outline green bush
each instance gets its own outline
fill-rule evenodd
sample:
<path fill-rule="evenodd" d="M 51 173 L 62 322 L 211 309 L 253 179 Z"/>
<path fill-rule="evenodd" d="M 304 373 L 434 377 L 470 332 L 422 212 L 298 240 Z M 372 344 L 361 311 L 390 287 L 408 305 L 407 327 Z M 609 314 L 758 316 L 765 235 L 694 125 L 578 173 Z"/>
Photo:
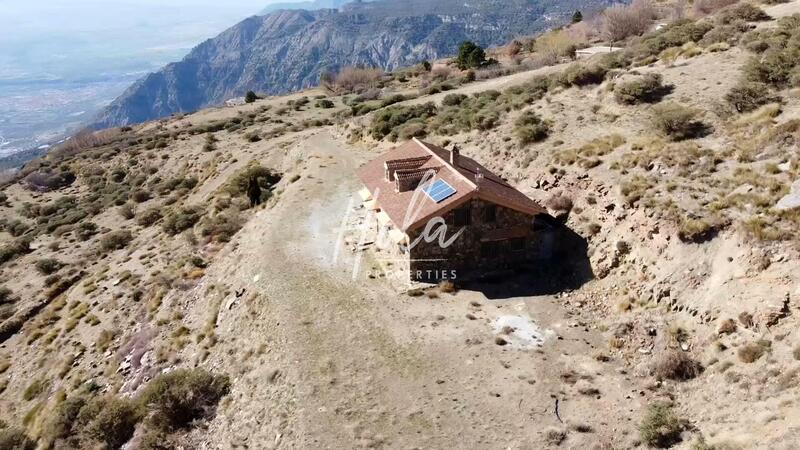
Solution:
<path fill-rule="evenodd" d="M 745 76 L 749 81 L 758 82 L 780 86 L 786 85 L 789 81 L 796 64 L 798 55 L 794 55 L 784 50 L 774 49 L 769 49 L 759 56 L 753 56 L 748 60 L 743 69 Z"/>
<path fill-rule="evenodd" d="M 458 55 L 456 59 L 456 63 L 459 69 L 464 70 L 474 68 L 478 68 L 482 66 L 486 63 L 485 55 L 485 51 L 480 47 L 474 43 L 469 41 L 465 41 L 460 45 Z"/>
<path fill-rule="evenodd" d="M 131 232 L 127 230 L 115 230 L 102 236 L 100 243 L 101 249 L 104 251 L 109 251 L 118 250 L 126 247 L 133 239 Z"/>
<path fill-rule="evenodd" d="M 705 128 L 704 124 L 696 120 L 698 111 L 675 103 L 668 102 L 664 104 L 656 105 L 653 109 L 652 122 L 654 127 L 673 140 L 677 141 L 692 138 L 701 134 Z"/>
<path fill-rule="evenodd" d="M 76 230 L 76 235 L 79 240 L 84 242 L 88 240 L 98 232 L 98 226 L 93 222 L 86 221 L 88 222 L 81 222 L 78 226 Z"/>
<path fill-rule="evenodd" d="M 43 275 L 50 275 L 58 271 L 63 265 L 62 263 L 55 259 L 49 258 L 39 259 L 35 264 L 35 267 L 38 272 Z"/>
<path fill-rule="evenodd" d="M 550 129 L 550 124 L 543 120 L 533 111 L 526 111 L 514 122 L 514 131 L 520 144 L 523 145 L 544 140 L 549 135 Z"/>
<path fill-rule="evenodd" d="M 235 212 L 224 212 L 219 213 L 204 221 L 201 227 L 201 234 L 216 242 L 229 242 L 235 233 L 243 226 L 243 222 L 240 216 Z"/>
<path fill-rule="evenodd" d="M 271 190 L 282 178 L 280 174 L 257 163 L 252 163 L 234 175 L 228 183 L 226 189 L 229 194 L 233 197 L 239 196 L 247 194 L 247 192 L 251 178 L 255 178 L 262 190 Z"/>
<path fill-rule="evenodd" d="M 228 377 L 215 375 L 200 369 L 178 369 L 158 376 L 147 384 L 138 399 L 142 407 L 150 413 L 149 422 L 153 428 L 168 431 L 186 427 L 194 421 L 208 417 L 214 413 L 217 404 L 221 398 L 230 391 L 230 382 Z"/>
<path fill-rule="evenodd" d="M 105 448 L 118 449 L 131 439 L 142 414 L 137 404 L 130 400 L 111 396 L 94 398 L 80 410 L 77 419 L 82 426 L 82 434 L 90 440 L 104 444 Z"/>
<path fill-rule="evenodd" d="M 396 140 L 401 126 L 414 119 L 424 121 L 436 115 L 437 109 L 433 103 L 429 102 L 421 105 L 399 106 L 395 106 L 386 108 L 377 112 L 373 117 L 370 129 L 371 136 L 377 140 L 380 140 L 389 135 L 391 140 Z"/>
<path fill-rule="evenodd" d="M 245 102 L 248 103 L 252 103 L 259 99 L 259 97 L 252 91 L 248 91 L 245 96 Z"/>
<path fill-rule="evenodd" d="M 715 26 L 709 22 L 703 21 L 696 22 L 688 19 L 681 19 L 673 22 L 656 31 L 645 36 L 640 43 L 635 45 L 626 51 L 626 55 L 631 55 L 640 60 L 659 55 L 662 51 L 668 48 L 681 46 L 689 42 L 698 42 Z"/>
<path fill-rule="evenodd" d="M 196 207 L 183 207 L 168 214 L 164 221 L 163 226 L 164 231 L 171 235 L 175 235 L 193 227 L 200 219 L 202 214 L 200 208 Z"/>
<path fill-rule="evenodd" d="M 157 222 L 162 218 L 162 215 L 159 207 L 154 207 L 146 210 L 140 213 L 137 217 L 137 224 L 144 227 L 148 227 L 151 226 Z"/>
<path fill-rule="evenodd" d="M 442 101 L 442 106 L 459 106 L 462 102 L 468 98 L 468 96 L 463 94 L 447 94 Z"/>
<path fill-rule="evenodd" d="M 741 2 L 724 9 L 717 14 L 717 20 L 724 24 L 728 24 L 737 21 L 753 22 L 770 20 L 772 18 L 760 8 L 748 2 Z"/>
<path fill-rule="evenodd" d="M 642 441 L 650 447 L 661 448 L 668 448 L 681 441 L 681 434 L 687 427 L 687 422 L 676 415 L 670 405 L 662 402 L 658 402 L 649 405 L 645 415 L 639 427 L 640 434 Z"/>
<path fill-rule="evenodd" d="M 0 286 L 0 305 L 1 305 L 14 302 L 13 292 L 8 288 L 4 286 Z"/>
<path fill-rule="evenodd" d="M 151 199 L 151 194 L 148 190 L 140 189 L 135 191 L 131 194 L 131 198 L 134 202 L 138 203 L 142 203 Z"/>
<path fill-rule="evenodd" d="M 318 108 L 329 109 L 334 107 L 335 105 L 333 101 L 326 99 L 319 99 L 314 105 Z"/>
<path fill-rule="evenodd" d="M 557 76 L 553 78 L 555 82 L 565 87 L 576 86 L 584 86 L 602 83 L 607 72 L 606 68 L 598 64 L 592 65 L 588 65 L 577 63 L 573 63 Z"/>
<path fill-rule="evenodd" d="M 30 244 L 32 242 L 32 238 L 28 236 L 16 239 L 15 240 L 0 247 L 0 264 L 3 264 L 31 251 Z"/>
<path fill-rule="evenodd" d="M 779 98 L 771 94 L 768 86 L 762 83 L 744 82 L 740 82 L 729 91 L 724 97 L 726 101 L 738 112 L 741 113 L 752 111 L 763 105 L 774 102 L 779 100 Z"/>
<path fill-rule="evenodd" d="M 619 103 L 630 105 L 641 103 L 652 103 L 658 101 L 671 90 L 671 86 L 663 85 L 661 74 L 649 73 L 627 82 L 623 82 L 615 86 L 614 91 L 615 98 Z"/>

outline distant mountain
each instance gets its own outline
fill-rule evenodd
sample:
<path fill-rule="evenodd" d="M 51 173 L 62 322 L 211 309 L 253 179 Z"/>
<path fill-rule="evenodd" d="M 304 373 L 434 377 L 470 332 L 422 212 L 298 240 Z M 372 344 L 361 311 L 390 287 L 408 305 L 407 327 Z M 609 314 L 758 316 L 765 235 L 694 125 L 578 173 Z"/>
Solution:
<path fill-rule="evenodd" d="M 322 9 L 338 9 L 345 4 L 354 1 L 361 1 L 359 0 L 314 0 L 312 1 L 284 2 L 271 4 L 261 11 L 260 15 L 264 15 L 281 10 L 306 10 L 310 11 Z M 371 0 L 362 0 L 365 1 L 373 1 Z"/>
<path fill-rule="evenodd" d="M 341 10 L 284 10 L 249 18 L 194 48 L 185 58 L 139 80 L 108 106 L 93 124 L 96 129 L 142 122 L 180 112 L 189 112 L 242 95 L 249 90 L 277 94 L 317 85 L 321 72 L 358 64 L 390 70 L 456 53 L 458 45 L 465 40 L 472 40 L 484 46 L 504 44 L 514 37 L 539 31 L 568 22 L 575 10 L 595 10 L 611 4 L 613 0 L 383 0 L 345 4 Z"/>

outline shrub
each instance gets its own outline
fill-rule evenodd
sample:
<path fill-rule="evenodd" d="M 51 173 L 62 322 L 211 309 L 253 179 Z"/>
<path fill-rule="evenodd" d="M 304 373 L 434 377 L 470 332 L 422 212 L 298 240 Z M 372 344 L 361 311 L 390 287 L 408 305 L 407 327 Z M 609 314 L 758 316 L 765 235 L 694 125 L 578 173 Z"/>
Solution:
<path fill-rule="evenodd" d="M 671 90 L 671 86 L 665 86 L 662 82 L 662 78 L 660 74 L 649 73 L 633 80 L 621 83 L 615 86 L 614 91 L 615 98 L 619 103 L 631 105 L 641 103 L 650 103 L 658 101 Z"/>
<path fill-rule="evenodd" d="M 682 19 L 671 23 L 659 30 L 643 37 L 640 43 L 634 46 L 626 52 L 635 56 L 640 59 L 645 59 L 659 54 L 666 49 L 673 47 L 683 46 L 689 42 L 699 42 L 710 30 L 714 28 L 714 25 L 705 21 L 696 22 L 686 19 Z"/>
<path fill-rule="evenodd" d="M 221 398 L 229 392 L 230 384 L 228 377 L 215 375 L 201 369 L 179 369 L 158 376 L 148 383 L 138 399 L 142 407 L 150 413 L 150 423 L 155 429 L 172 430 L 186 427 L 193 421 L 208 417 L 214 413 L 217 404 Z"/>
<path fill-rule="evenodd" d="M 576 63 L 571 65 L 553 80 L 565 87 L 574 86 L 583 86 L 602 83 L 607 72 L 606 68 L 598 64 L 590 65 Z"/>
<path fill-rule="evenodd" d="M 64 265 L 56 259 L 48 258 L 38 260 L 35 264 L 35 267 L 38 272 L 43 275 L 49 275 L 55 273 Z"/>
<path fill-rule="evenodd" d="M 748 60 L 743 69 L 746 78 L 750 81 L 770 84 L 778 86 L 782 86 L 788 83 L 792 75 L 796 62 L 796 56 L 789 53 L 789 52 L 777 49 L 769 49 L 759 56 L 753 56 Z"/>
<path fill-rule="evenodd" d="M 387 136 L 391 136 L 391 139 L 396 139 L 399 132 L 399 127 L 414 119 L 418 121 L 423 121 L 436 115 L 437 108 L 433 103 L 429 102 L 421 105 L 399 106 L 395 106 L 387 108 L 377 112 L 373 118 L 371 123 L 370 132 L 373 138 L 380 140 Z"/>
<path fill-rule="evenodd" d="M 567 212 L 571 211 L 573 207 L 573 203 L 571 199 L 565 195 L 559 194 L 555 194 L 548 199 L 546 203 L 546 207 L 554 211 L 562 211 Z"/>
<path fill-rule="evenodd" d="M 90 222 L 81 222 L 78 226 L 76 232 L 77 238 L 81 241 L 87 241 L 98 232 L 98 226 L 94 222 Z"/>
<path fill-rule="evenodd" d="M 704 131 L 705 127 L 703 123 L 695 120 L 698 111 L 675 103 L 664 103 L 666 104 L 656 105 L 653 109 L 652 123 L 654 127 L 673 140 L 678 141 L 698 136 Z"/>
<path fill-rule="evenodd" d="M 175 235 L 193 227 L 199 220 L 201 216 L 201 210 L 197 207 L 183 207 L 168 214 L 164 221 L 163 228 L 168 234 Z"/>
<path fill-rule="evenodd" d="M 681 441 L 681 434 L 687 427 L 687 422 L 677 416 L 670 405 L 662 402 L 659 402 L 648 405 L 646 413 L 639 427 L 640 435 L 643 442 L 651 447 L 662 448 L 667 448 Z"/>
<path fill-rule="evenodd" d="M 629 5 L 615 5 L 608 8 L 602 13 L 602 23 L 603 33 L 607 39 L 613 42 L 621 41 L 629 37 L 643 34 L 649 27 L 655 16 L 655 10 L 650 2 L 646 0 L 635 0 Z"/>
<path fill-rule="evenodd" d="M 695 0 L 692 6 L 695 15 L 707 15 L 715 12 L 721 9 L 736 3 L 740 0 Z"/>
<path fill-rule="evenodd" d="M 754 362 L 763 356 L 769 346 L 763 342 L 757 342 L 753 343 L 749 343 L 742 346 L 737 350 L 737 355 L 742 362 L 748 363 L 752 363 Z"/>
<path fill-rule="evenodd" d="M 760 8 L 748 2 L 741 2 L 726 8 L 717 15 L 717 18 L 721 23 L 726 24 L 739 20 L 747 22 L 752 22 L 769 20 L 772 18 Z"/>
<path fill-rule="evenodd" d="M 28 401 L 32 400 L 36 398 L 49 389 L 50 385 L 48 381 L 41 379 L 36 379 L 30 383 L 24 391 L 22 396 L 23 400 Z"/>
<path fill-rule="evenodd" d="M 133 205 L 129 203 L 125 203 L 127 204 L 122 205 L 119 209 L 120 216 L 127 220 L 129 220 L 135 217 L 135 209 Z"/>
<path fill-rule="evenodd" d="M 0 305 L 1 305 L 14 302 L 13 292 L 8 288 L 4 286 L 0 287 Z"/>
<path fill-rule="evenodd" d="M 57 190 L 71 185 L 76 179 L 75 175 L 71 170 L 53 171 L 48 171 L 40 170 L 28 174 L 23 180 L 27 187 L 34 190 L 42 192 L 47 192 Z"/>
<path fill-rule="evenodd" d="M 687 218 L 681 221 L 678 232 L 678 238 L 683 242 L 688 242 L 697 243 L 704 242 L 712 238 L 717 233 L 718 228 L 706 220 Z"/>
<path fill-rule="evenodd" d="M 323 80 L 324 85 L 335 92 L 344 93 L 361 92 L 374 87 L 383 74 L 382 70 L 375 68 L 344 67 L 339 73 L 335 75 L 327 82 Z"/>
<path fill-rule="evenodd" d="M 154 207 L 146 210 L 139 214 L 137 218 L 137 224 L 144 227 L 148 227 L 154 224 L 159 221 L 162 217 L 159 207 Z"/>
<path fill-rule="evenodd" d="M 137 404 L 130 400 L 111 396 L 95 398 L 80 410 L 77 419 L 83 426 L 83 434 L 90 439 L 104 444 L 108 448 L 117 449 L 123 446 L 133 435 L 137 424 L 141 418 L 141 413 Z"/>
<path fill-rule="evenodd" d="M 233 197 L 247 194 L 247 192 L 251 178 L 255 178 L 261 189 L 267 191 L 271 190 L 281 179 L 281 175 L 276 172 L 257 163 L 252 163 L 234 175 L 228 183 L 226 189 L 229 194 Z"/>
<path fill-rule="evenodd" d="M 702 365 L 680 350 L 674 350 L 670 349 L 663 354 L 656 363 L 654 367 L 654 374 L 658 380 L 668 379 L 681 381 L 696 378 L 703 370 Z"/>
<path fill-rule="evenodd" d="M 519 142 L 523 145 L 544 140 L 549 135 L 550 129 L 550 124 L 542 120 L 534 111 L 525 111 L 515 122 L 514 132 L 517 136 Z"/>
<path fill-rule="evenodd" d="M 318 108 L 329 109 L 334 107 L 335 105 L 333 101 L 326 99 L 319 99 L 314 105 Z"/>
<path fill-rule="evenodd" d="M 254 91 L 249 91 L 245 94 L 245 98 L 244 98 L 246 103 L 251 103 L 255 102 L 259 98 Z"/>
<path fill-rule="evenodd" d="M 460 45 L 458 55 L 456 59 L 456 63 L 459 69 L 464 70 L 474 68 L 478 68 L 482 66 L 486 63 L 485 52 L 481 47 L 470 41 L 465 41 Z"/>
<path fill-rule="evenodd" d="M 205 221 L 201 229 L 201 234 L 217 242 L 229 242 L 235 233 L 242 227 L 243 223 L 239 215 L 233 211 L 226 213 L 219 213 Z"/>
<path fill-rule="evenodd" d="M 463 94 L 447 94 L 442 101 L 442 106 L 459 106 L 462 102 L 468 98 L 468 96 Z"/>
<path fill-rule="evenodd" d="M 557 62 L 562 58 L 567 57 L 573 58 L 576 50 L 575 42 L 565 30 L 555 30 L 543 34 L 536 39 L 534 45 L 534 50 L 542 64 L 553 64 Z"/>
<path fill-rule="evenodd" d="M 151 199 L 151 194 L 149 191 L 140 189 L 135 191 L 131 194 L 131 198 L 134 202 L 138 203 L 142 203 Z"/>
<path fill-rule="evenodd" d="M 2 247 L 0 247 L 0 264 L 10 261 L 18 257 L 31 251 L 30 246 L 32 239 L 28 236 L 24 237 L 18 238 L 11 242 L 6 244 Z"/>
<path fill-rule="evenodd" d="M 8 428 L 0 429 L 0 449 L 15 450 L 32 450 L 36 449 L 36 443 L 27 436 L 21 429 L 11 427 L 13 428 Z"/>
<path fill-rule="evenodd" d="M 116 230 L 103 235 L 100 241 L 100 246 L 103 251 L 109 251 L 118 250 L 126 247 L 133 239 L 131 232 L 127 230 Z"/>
<path fill-rule="evenodd" d="M 761 106 L 779 100 L 770 93 L 768 86 L 762 83 L 740 82 L 727 93 L 724 98 L 736 111 L 740 113 L 749 112 L 754 110 Z"/>

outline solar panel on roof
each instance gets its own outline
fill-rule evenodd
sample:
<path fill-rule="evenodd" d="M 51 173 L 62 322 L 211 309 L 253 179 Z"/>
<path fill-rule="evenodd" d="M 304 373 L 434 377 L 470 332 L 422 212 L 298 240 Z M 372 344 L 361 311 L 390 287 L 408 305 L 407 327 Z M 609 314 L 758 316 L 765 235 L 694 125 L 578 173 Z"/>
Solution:
<path fill-rule="evenodd" d="M 440 179 L 437 179 L 424 188 L 423 190 L 431 199 L 437 203 L 442 201 L 456 193 L 456 190 L 445 181 Z"/>

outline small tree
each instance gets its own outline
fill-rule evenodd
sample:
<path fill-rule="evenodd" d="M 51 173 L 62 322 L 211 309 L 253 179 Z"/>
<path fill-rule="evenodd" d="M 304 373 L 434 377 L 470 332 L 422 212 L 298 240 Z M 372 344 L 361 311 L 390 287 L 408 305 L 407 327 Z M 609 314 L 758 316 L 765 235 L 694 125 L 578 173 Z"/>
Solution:
<path fill-rule="evenodd" d="M 581 11 L 577 10 L 573 13 L 572 20 L 571 20 L 573 24 L 578 23 L 583 21 L 583 17 Z"/>
<path fill-rule="evenodd" d="M 457 66 L 463 70 L 480 67 L 485 64 L 485 52 L 481 47 L 470 41 L 465 41 L 460 45 L 457 60 Z"/>
<path fill-rule="evenodd" d="M 252 91 L 248 91 L 245 96 L 245 102 L 248 103 L 252 103 L 254 102 L 259 98 L 256 94 L 256 93 Z"/>

